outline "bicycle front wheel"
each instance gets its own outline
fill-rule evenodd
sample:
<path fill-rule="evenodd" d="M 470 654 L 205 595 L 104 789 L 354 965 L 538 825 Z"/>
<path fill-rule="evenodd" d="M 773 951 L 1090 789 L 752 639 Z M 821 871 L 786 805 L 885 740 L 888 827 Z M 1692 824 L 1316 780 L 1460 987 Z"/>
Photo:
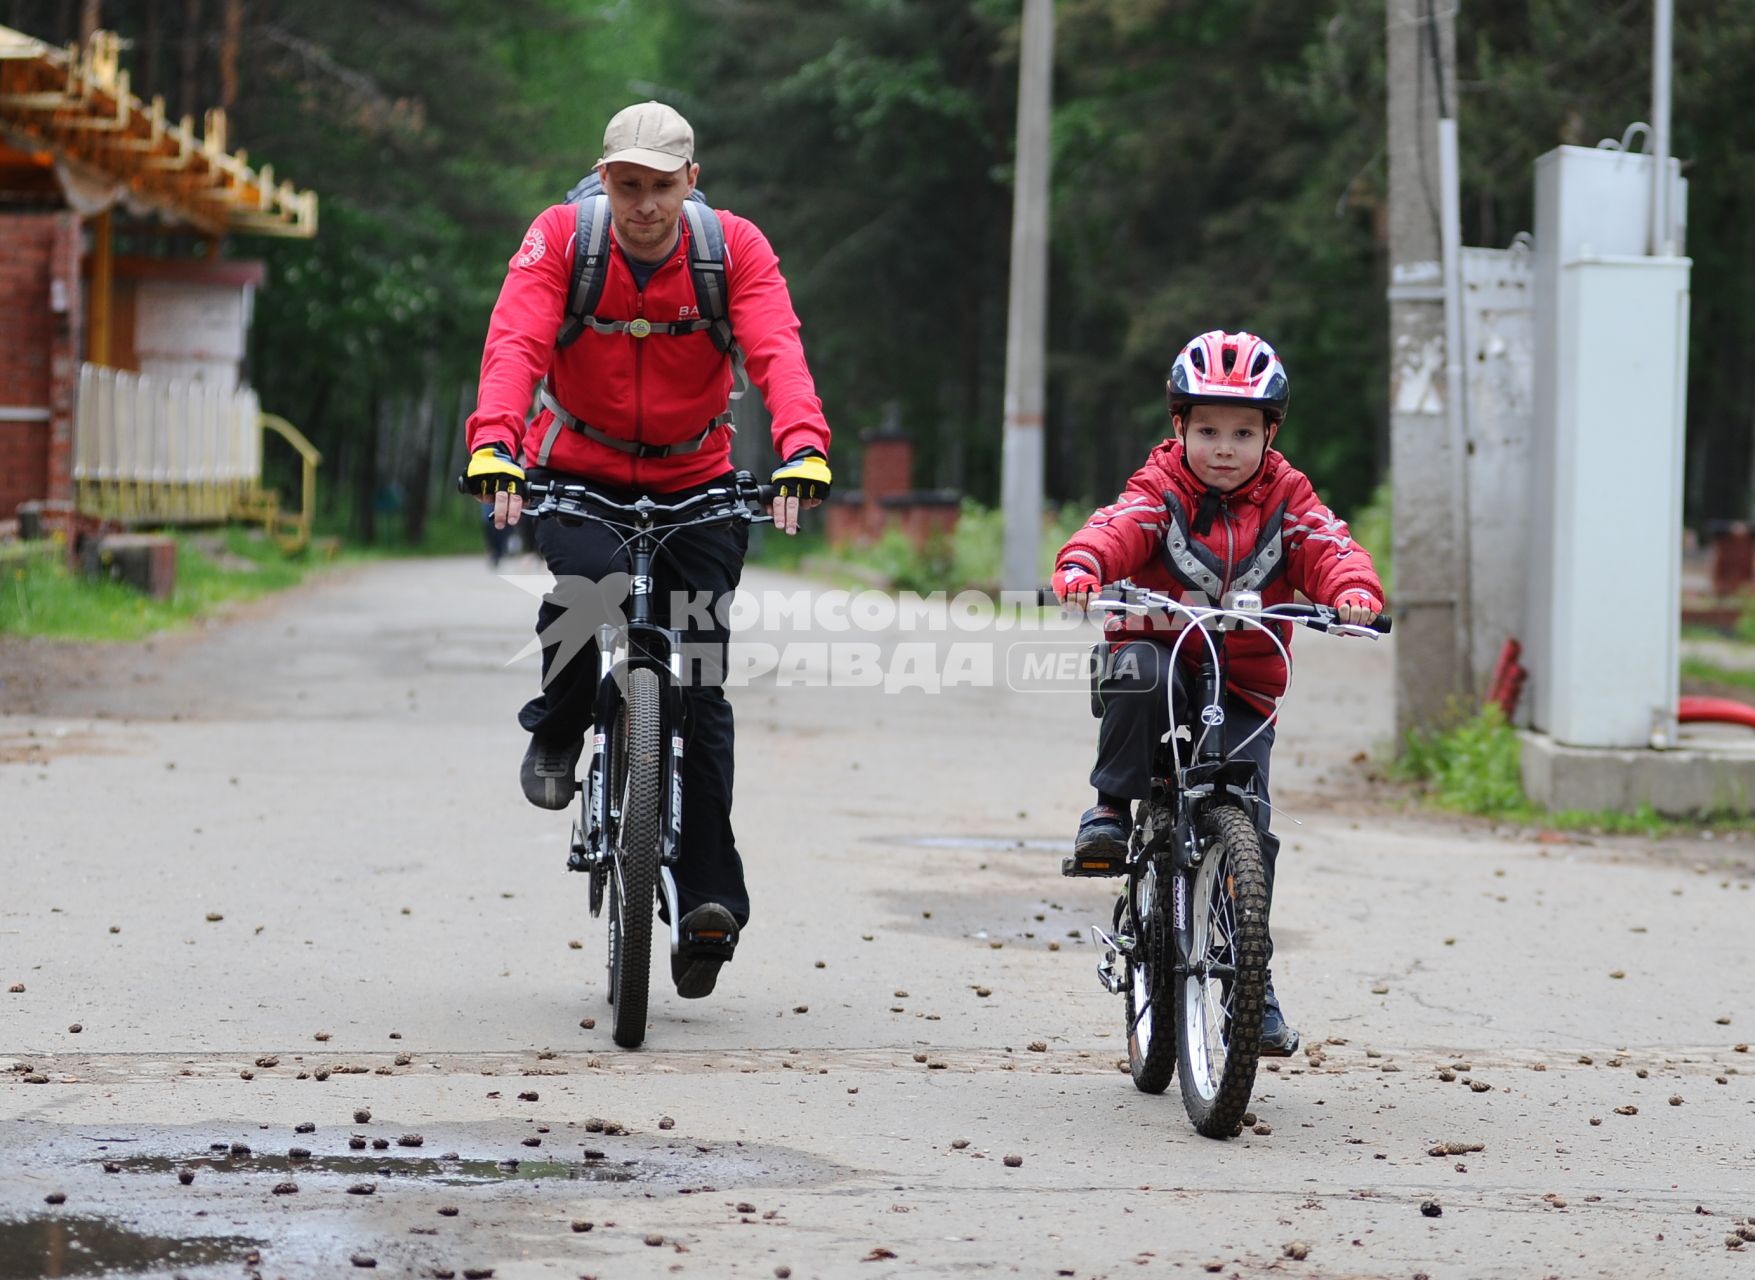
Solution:
<path fill-rule="evenodd" d="M 614 844 L 614 869 L 609 888 L 609 997 L 613 1007 L 613 1040 L 624 1048 L 635 1048 L 643 1042 L 648 1007 L 654 912 L 659 868 L 662 782 L 661 690 L 657 673 L 638 667 L 628 673 L 626 696 L 618 712 L 616 763 L 620 818 Z"/>
<path fill-rule="evenodd" d="M 1204 813 L 1199 828 L 1205 854 L 1191 879 L 1188 971 L 1177 984 L 1181 1089 L 1185 1108 L 1197 1131 L 1208 1137 L 1227 1138 L 1237 1133 L 1248 1106 L 1259 1056 L 1266 983 L 1268 931 L 1268 894 L 1259 833 L 1246 814 L 1235 805 L 1220 804 Z"/>
<path fill-rule="evenodd" d="M 1125 1011 L 1129 1067 L 1136 1088 L 1150 1094 L 1161 1094 L 1173 1079 L 1177 1060 L 1177 1032 L 1172 968 L 1174 961 L 1167 898 L 1169 879 L 1158 874 L 1155 859 L 1132 881 L 1123 920 L 1124 929 L 1132 935 L 1133 945 L 1126 961 Z"/>

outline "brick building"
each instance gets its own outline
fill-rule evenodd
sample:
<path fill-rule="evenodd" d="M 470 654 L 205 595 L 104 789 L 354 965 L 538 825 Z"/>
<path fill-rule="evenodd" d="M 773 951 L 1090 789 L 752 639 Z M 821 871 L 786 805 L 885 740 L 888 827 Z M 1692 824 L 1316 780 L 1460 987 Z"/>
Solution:
<path fill-rule="evenodd" d="M 859 489 L 838 491 L 827 509 L 827 535 L 832 546 L 867 545 L 880 539 L 887 527 L 898 527 L 919 551 L 935 539 L 948 537 L 955 528 L 962 498 L 956 490 L 920 490 L 912 487 L 913 442 L 892 416 L 883 426 L 864 435 Z"/>
<path fill-rule="evenodd" d="M 317 198 L 250 167 L 227 149 L 224 112 L 209 111 L 198 133 L 192 120 L 167 121 L 162 98 L 145 104 L 131 93 L 114 33 L 99 32 L 83 47 L 58 48 L 0 26 L 0 522 L 10 519 L 22 503 L 42 503 L 51 522 L 74 523 L 74 514 L 120 522 L 222 517 L 258 494 L 261 415 L 238 377 L 252 290 L 263 282 L 260 264 L 220 261 L 218 248 L 230 233 L 314 236 Z M 206 257 L 127 259 L 114 254 L 118 234 L 135 226 L 178 228 Z"/>

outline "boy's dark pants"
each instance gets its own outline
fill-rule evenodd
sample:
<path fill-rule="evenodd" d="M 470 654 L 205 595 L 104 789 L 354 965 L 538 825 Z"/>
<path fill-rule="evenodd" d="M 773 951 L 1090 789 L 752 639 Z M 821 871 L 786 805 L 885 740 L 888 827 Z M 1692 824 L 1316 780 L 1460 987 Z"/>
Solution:
<path fill-rule="evenodd" d="M 730 909 L 740 928 L 748 921 L 750 904 L 730 819 L 733 787 L 734 716 L 723 689 L 729 631 L 721 604 L 737 588 L 748 544 L 748 525 L 681 530 L 667 536 L 653 561 L 654 621 L 682 630 L 685 714 L 680 857 L 673 873 L 683 914 L 708 901 Z M 580 738 L 592 728 L 599 673 L 596 625 L 619 618 L 629 606 L 621 583 L 598 599 L 580 586 L 630 571 L 626 535 L 589 521 L 570 523 L 552 516 L 537 522 L 536 543 L 558 584 L 539 608 L 537 630 L 542 639 L 543 691 L 520 710 L 519 722 L 527 731 L 556 739 Z M 616 502 L 634 502 L 641 494 L 590 481 L 591 487 Z M 722 478 L 655 498 L 675 501 L 724 482 Z M 684 601 L 687 615 L 673 619 L 672 604 Z M 560 653 L 567 661 L 555 670 Z"/>
<path fill-rule="evenodd" d="M 1148 797 L 1156 748 L 1172 730 L 1167 685 L 1174 682 L 1177 722 L 1189 725 L 1198 744 L 1203 727 L 1191 703 L 1193 678 L 1179 663 L 1173 671 L 1170 644 L 1144 639 L 1127 642 L 1109 654 L 1097 688 L 1102 707 L 1097 760 L 1089 781 L 1101 792 L 1136 800 Z M 1269 760 L 1276 728 L 1271 723 L 1243 749 L 1240 755 L 1257 765 L 1257 825 L 1261 832 L 1270 910 L 1279 840 L 1267 831 L 1271 816 L 1269 789 Z M 1225 746 L 1232 749 L 1264 724 L 1265 716 L 1243 698 L 1228 692 L 1225 698 Z M 1179 746 L 1185 762 L 1192 747 L 1185 743 Z M 1200 640 L 1192 636 L 1184 645 L 1185 651 Z"/>

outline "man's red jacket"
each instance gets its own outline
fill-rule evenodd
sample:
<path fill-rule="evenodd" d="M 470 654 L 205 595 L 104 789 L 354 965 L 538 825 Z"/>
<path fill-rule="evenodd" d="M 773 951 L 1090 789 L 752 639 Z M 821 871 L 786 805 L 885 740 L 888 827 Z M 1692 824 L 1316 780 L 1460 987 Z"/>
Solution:
<path fill-rule="evenodd" d="M 513 257 L 491 318 L 482 364 L 477 407 L 465 429 L 470 450 L 498 442 L 535 464 L 553 416 L 545 409 L 525 427 L 534 389 L 552 370 L 554 396 L 574 417 L 612 436 L 657 446 L 692 440 L 726 407 L 733 383 L 731 360 L 716 349 L 709 333 L 633 335 L 586 330 L 564 350 L 555 349 L 573 273 L 576 210 L 557 204 L 539 215 Z M 830 434 L 804 355 L 798 323 L 776 255 L 759 228 L 742 217 L 719 211 L 726 237 L 730 320 L 749 372 L 771 416 L 774 447 L 783 460 L 806 445 L 828 453 Z M 729 469 L 729 427 L 716 431 L 698 451 L 665 458 L 640 458 L 570 430 L 559 431 L 546 463 L 550 468 L 631 488 L 670 492 L 712 479 Z M 689 264 L 686 218 L 677 248 L 640 291 L 612 232 L 603 294 L 594 312 L 601 319 L 687 320 L 697 317 L 697 301 Z"/>
<path fill-rule="evenodd" d="M 1151 452 L 1145 465 L 1131 477 L 1119 501 L 1096 512 L 1059 552 L 1056 564 L 1084 564 L 1105 584 L 1127 577 L 1140 586 L 1173 594 L 1189 603 L 1218 602 L 1227 590 L 1259 591 L 1265 605 L 1290 602 L 1297 591 L 1315 603 L 1331 604 L 1348 589 L 1362 589 L 1380 603 L 1384 592 L 1368 553 L 1353 540 L 1346 525 L 1318 497 L 1307 477 L 1271 448 L 1252 480 L 1221 498 L 1207 534 L 1193 530 L 1207 486 L 1188 467 L 1180 440 L 1166 440 Z M 1244 628 L 1227 638 L 1229 688 L 1259 703 L 1285 692 L 1286 666 L 1265 634 Z M 1127 615 L 1111 615 L 1109 626 L 1123 633 L 1151 629 L 1149 622 Z M 1184 662 L 1199 663 L 1198 638 L 1192 637 L 1181 647 Z M 1289 646 L 1291 623 L 1270 624 Z"/>

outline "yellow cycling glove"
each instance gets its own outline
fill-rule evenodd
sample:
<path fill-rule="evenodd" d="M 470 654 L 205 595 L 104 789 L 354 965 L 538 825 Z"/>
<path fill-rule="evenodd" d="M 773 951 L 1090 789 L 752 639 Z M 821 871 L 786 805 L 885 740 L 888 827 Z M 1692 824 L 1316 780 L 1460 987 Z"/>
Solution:
<path fill-rule="evenodd" d="M 501 491 L 517 494 L 523 491 L 526 474 L 505 444 L 496 443 L 473 450 L 465 477 L 468 488 L 484 500 Z"/>
<path fill-rule="evenodd" d="M 831 471 L 826 459 L 815 449 L 808 447 L 797 452 L 773 473 L 772 482 L 777 488 L 779 497 L 795 497 L 807 500 L 823 500 L 829 496 L 831 488 Z"/>

